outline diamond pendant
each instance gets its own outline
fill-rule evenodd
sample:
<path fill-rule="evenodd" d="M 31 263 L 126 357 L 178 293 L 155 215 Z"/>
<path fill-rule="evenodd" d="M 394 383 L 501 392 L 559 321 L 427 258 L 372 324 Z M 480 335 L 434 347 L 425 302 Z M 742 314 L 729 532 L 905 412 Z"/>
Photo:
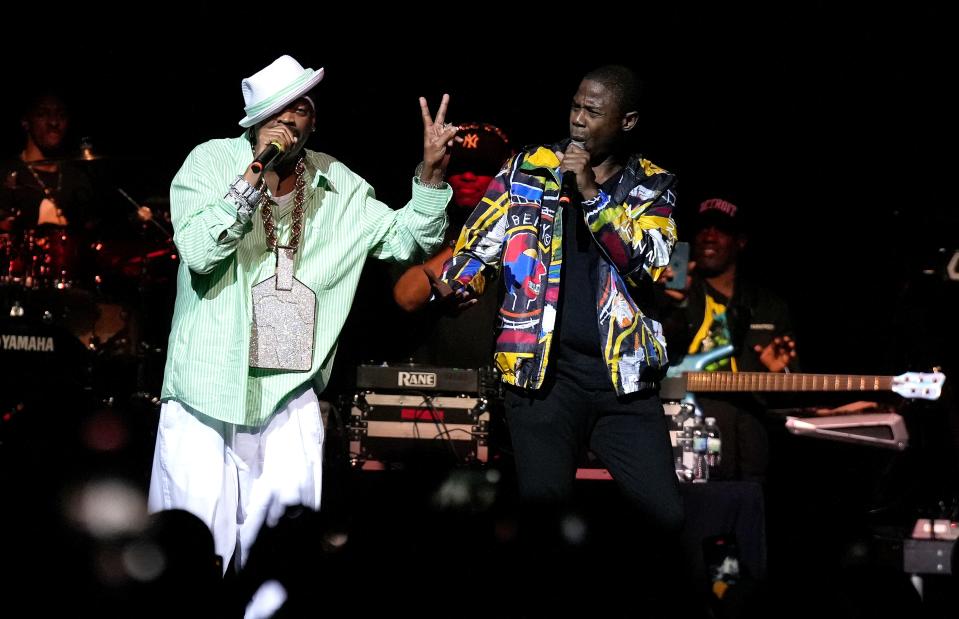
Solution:
<path fill-rule="evenodd" d="M 249 366 L 256 368 L 301 371 L 310 371 L 312 364 L 315 324 L 316 296 L 312 290 L 293 276 L 295 249 L 279 245 L 276 249 L 276 274 L 252 287 L 253 315 L 249 357 Z"/>

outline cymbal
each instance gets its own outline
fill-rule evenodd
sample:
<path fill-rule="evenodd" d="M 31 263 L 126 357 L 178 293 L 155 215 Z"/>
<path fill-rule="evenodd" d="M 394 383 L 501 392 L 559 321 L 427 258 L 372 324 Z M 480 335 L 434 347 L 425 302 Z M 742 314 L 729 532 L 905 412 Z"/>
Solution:
<path fill-rule="evenodd" d="M 75 156 L 28 161 L 24 161 L 25 165 L 32 166 L 49 165 L 67 162 L 80 162 L 97 161 L 109 158 L 103 155 L 81 154 Z"/>

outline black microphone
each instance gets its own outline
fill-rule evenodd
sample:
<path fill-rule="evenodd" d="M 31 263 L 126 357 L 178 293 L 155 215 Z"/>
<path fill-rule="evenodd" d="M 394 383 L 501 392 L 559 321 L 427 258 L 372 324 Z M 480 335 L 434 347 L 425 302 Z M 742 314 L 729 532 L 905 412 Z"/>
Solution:
<path fill-rule="evenodd" d="M 255 174 L 261 173 L 263 169 L 271 164 L 276 157 L 284 151 L 284 147 L 277 141 L 273 141 L 258 154 L 250 166 L 250 170 Z"/>
<path fill-rule="evenodd" d="M 571 171 L 565 171 L 563 174 L 559 198 L 559 202 L 564 205 L 569 205 L 573 196 L 577 190 L 576 177 L 575 173 Z"/>
<path fill-rule="evenodd" d="M 578 189 L 577 186 L 575 173 L 568 171 L 564 171 L 562 178 L 561 187 L 559 197 L 559 202 L 564 205 L 569 205 L 573 197 Z M 584 150 L 585 143 L 571 139 L 571 143 Z"/>

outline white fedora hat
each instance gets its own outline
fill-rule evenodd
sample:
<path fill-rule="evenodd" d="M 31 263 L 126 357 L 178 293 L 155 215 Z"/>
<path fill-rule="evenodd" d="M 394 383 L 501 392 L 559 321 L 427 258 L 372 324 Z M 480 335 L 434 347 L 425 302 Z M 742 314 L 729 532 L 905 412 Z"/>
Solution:
<path fill-rule="evenodd" d="M 268 66 L 242 81 L 242 90 L 244 98 L 246 116 L 239 122 L 240 126 L 247 128 L 252 126 L 280 111 L 287 105 L 306 94 L 324 78 L 324 68 L 315 71 L 310 68 L 305 69 L 289 55 L 283 55 Z"/>

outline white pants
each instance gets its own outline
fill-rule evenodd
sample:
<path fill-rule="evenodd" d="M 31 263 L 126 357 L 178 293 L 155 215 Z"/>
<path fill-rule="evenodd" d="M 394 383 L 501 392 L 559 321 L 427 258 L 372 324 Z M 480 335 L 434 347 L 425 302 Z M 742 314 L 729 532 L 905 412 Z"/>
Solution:
<path fill-rule="evenodd" d="M 212 530 L 216 552 L 223 558 L 224 571 L 236 552 L 235 568 L 243 565 L 260 528 L 268 518 L 272 525 L 288 505 L 303 505 L 316 510 L 320 507 L 324 431 L 317 397 L 310 387 L 271 416 L 264 426 L 240 426 L 223 422 L 190 410 L 174 400 L 162 404 L 150 486 L 148 504 L 150 512 L 172 509 L 183 509 L 199 517 Z"/>

